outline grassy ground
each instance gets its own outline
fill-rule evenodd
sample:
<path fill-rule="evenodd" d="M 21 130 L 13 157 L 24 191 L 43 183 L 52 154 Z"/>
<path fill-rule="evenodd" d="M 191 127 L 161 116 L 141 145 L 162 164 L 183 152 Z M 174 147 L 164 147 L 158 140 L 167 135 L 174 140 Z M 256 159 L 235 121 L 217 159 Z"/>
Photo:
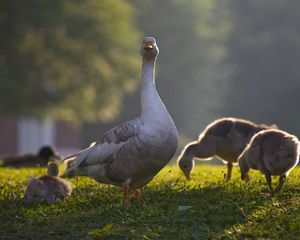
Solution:
<path fill-rule="evenodd" d="M 252 180 L 248 184 L 240 181 L 237 167 L 233 173 L 233 180 L 229 183 L 223 183 L 224 166 L 197 165 L 190 181 L 186 181 L 175 165 L 164 168 L 154 180 L 142 190 L 142 200 L 138 203 L 133 203 L 129 209 L 125 209 L 122 204 L 122 193 L 119 188 L 100 184 L 88 178 L 71 179 L 74 190 L 72 196 L 67 201 L 53 205 L 43 205 L 27 206 L 22 201 L 24 187 L 28 181 L 28 175 L 40 175 L 44 173 L 45 169 L 26 169 L 20 170 L 0 168 L 0 239 L 300 239 L 300 169 L 296 168 L 292 172 L 280 195 L 273 198 L 261 193 L 266 184 L 264 178 L 256 172 L 251 172 Z"/>

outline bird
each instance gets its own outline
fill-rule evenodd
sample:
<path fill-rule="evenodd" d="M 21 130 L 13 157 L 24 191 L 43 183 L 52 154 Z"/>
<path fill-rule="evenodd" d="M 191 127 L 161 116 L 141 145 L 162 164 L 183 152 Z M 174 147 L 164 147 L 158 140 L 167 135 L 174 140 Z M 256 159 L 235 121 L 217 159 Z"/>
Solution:
<path fill-rule="evenodd" d="M 140 193 L 139 189 L 148 183 L 172 158 L 177 150 L 178 140 L 178 134 L 175 124 L 173 120 L 161 99 L 157 91 L 155 83 L 155 71 L 156 61 L 159 51 L 156 41 L 153 37 L 145 37 L 141 47 L 142 65 L 141 106 L 141 112 L 140 116 L 134 119 L 120 124 L 107 132 L 97 141 L 88 148 L 67 157 L 63 161 L 73 161 L 70 167 L 66 169 L 65 175 L 74 176 L 87 176 L 94 179 L 98 182 L 120 186 L 123 188 L 124 204 L 127 208 L 130 204 L 129 191 L 134 189 L 136 198 L 140 199 Z"/>
<path fill-rule="evenodd" d="M 48 165 L 47 174 L 38 178 L 31 178 L 25 190 L 24 199 L 25 203 L 47 203 L 49 204 L 63 200 L 70 196 L 72 191 L 72 188 L 70 183 L 64 180 L 59 177 L 59 169 L 57 163 L 51 161 Z"/>
<path fill-rule="evenodd" d="M 177 160 L 179 167 L 189 181 L 190 180 L 190 176 L 195 164 L 194 158 L 210 160 L 214 156 L 223 161 L 223 163 L 227 164 L 227 173 L 225 176 L 225 181 L 231 180 L 233 164 L 236 164 L 238 157 L 244 149 L 254 134 L 263 129 L 276 128 L 278 127 L 274 124 L 270 126 L 263 124 L 258 124 L 244 119 L 236 118 L 227 118 L 218 119 L 209 124 L 199 136 L 198 140 L 187 144 L 179 156 Z"/>
<path fill-rule="evenodd" d="M 265 176 L 271 195 L 273 195 L 280 192 L 282 186 L 290 172 L 299 162 L 299 141 L 297 137 L 284 131 L 276 129 L 271 129 L 267 130 L 263 130 L 257 133 L 252 137 L 250 142 L 241 154 L 238 160 L 241 173 L 241 179 L 247 181 L 249 180 L 248 171 L 251 169 L 255 169 L 260 171 Z M 272 180 L 271 176 L 279 176 L 279 183 L 277 187 L 273 190 L 272 184 Z"/>
<path fill-rule="evenodd" d="M 45 145 L 40 148 L 38 153 L 36 154 L 30 153 L 22 155 L 11 155 L 7 156 L 2 159 L 3 163 L 3 166 L 20 168 L 18 167 L 26 167 L 47 166 L 49 160 L 59 160 L 62 158 L 61 157 L 52 146 Z"/>

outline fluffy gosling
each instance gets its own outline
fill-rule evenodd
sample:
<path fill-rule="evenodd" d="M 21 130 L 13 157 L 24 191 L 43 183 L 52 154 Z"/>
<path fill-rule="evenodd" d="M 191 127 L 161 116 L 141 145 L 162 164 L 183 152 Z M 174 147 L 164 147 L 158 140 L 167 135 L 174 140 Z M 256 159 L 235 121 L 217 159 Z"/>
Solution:
<path fill-rule="evenodd" d="M 225 181 L 229 181 L 231 179 L 233 163 L 237 163 L 238 157 L 244 149 L 254 134 L 264 129 L 277 128 L 276 125 L 269 126 L 262 124 L 256 124 L 246 120 L 235 118 L 221 118 L 209 124 L 200 135 L 198 140 L 187 144 L 177 160 L 180 168 L 188 180 L 190 179 L 190 175 L 194 167 L 195 163 L 194 158 L 205 159 L 210 160 L 214 155 L 227 164 L 227 173 L 225 177 Z"/>
<path fill-rule="evenodd" d="M 48 170 L 47 171 L 48 175 L 42 176 L 38 178 L 32 178 L 28 184 L 25 190 L 24 201 L 27 203 L 41 203 L 41 202 L 50 204 L 56 202 L 63 200 L 71 195 L 72 189 L 70 183 L 64 180 L 59 177 L 59 172 L 58 165 L 52 161 L 48 166 Z"/>
<path fill-rule="evenodd" d="M 260 170 L 261 173 L 265 175 L 266 180 L 268 184 L 271 195 L 273 195 L 280 192 L 281 188 L 289 173 L 297 164 L 299 161 L 299 141 L 297 137 L 286 132 L 273 129 L 275 130 L 265 130 L 258 133 L 254 135 L 248 145 L 242 153 L 239 158 L 239 165 L 241 172 L 241 180 L 248 180 L 248 170 L 253 169 Z M 274 190 L 272 186 L 272 181 L 271 176 L 280 176 L 278 185 Z"/>

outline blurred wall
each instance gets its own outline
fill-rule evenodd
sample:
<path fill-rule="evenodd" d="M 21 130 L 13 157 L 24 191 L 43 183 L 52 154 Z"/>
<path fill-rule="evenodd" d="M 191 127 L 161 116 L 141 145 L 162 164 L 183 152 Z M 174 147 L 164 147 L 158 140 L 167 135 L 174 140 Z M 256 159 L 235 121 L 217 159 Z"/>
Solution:
<path fill-rule="evenodd" d="M 8 118 L 4 119 L 0 119 L 0 156 L 12 154 L 34 153 L 38 151 L 41 146 L 48 145 L 55 147 L 58 152 L 63 156 L 73 153 L 79 150 L 81 146 L 81 127 L 77 126 L 61 121 L 56 121 L 48 119 L 47 121 L 41 121 L 36 118 Z"/>

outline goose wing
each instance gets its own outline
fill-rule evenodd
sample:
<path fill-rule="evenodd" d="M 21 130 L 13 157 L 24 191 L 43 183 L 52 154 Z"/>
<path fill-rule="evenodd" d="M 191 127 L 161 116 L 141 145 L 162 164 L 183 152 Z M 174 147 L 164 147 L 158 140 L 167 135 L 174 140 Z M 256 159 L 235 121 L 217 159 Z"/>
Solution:
<path fill-rule="evenodd" d="M 91 165 L 102 163 L 106 162 L 106 160 L 123 146 L 128 140 L 136 135 L 138 131 L 138 118 L 130 121 L 125 122 L 117 126 L 105 133 L 101 139 L 95 143 L 91 144 L 91 146 L 72 155 L 68 156 L 61 161 L 75 160 L 74 164 L 70 168 L 66 170 L 66 173 L 71 172 L 79 167 L 85 167 Z"/>
<path fill-rule="evenodd" d="M 96 143 L 98 144 L 109 143 L 113 143 L 117 144 L 128 141 L 128 139 L 129 139 L 135 136 L 137 133 L 138 120 L 137 119 L 133 119 L 135 120 L 128 121 L 117 126 L 105 133 L 103 137 Z"/>

